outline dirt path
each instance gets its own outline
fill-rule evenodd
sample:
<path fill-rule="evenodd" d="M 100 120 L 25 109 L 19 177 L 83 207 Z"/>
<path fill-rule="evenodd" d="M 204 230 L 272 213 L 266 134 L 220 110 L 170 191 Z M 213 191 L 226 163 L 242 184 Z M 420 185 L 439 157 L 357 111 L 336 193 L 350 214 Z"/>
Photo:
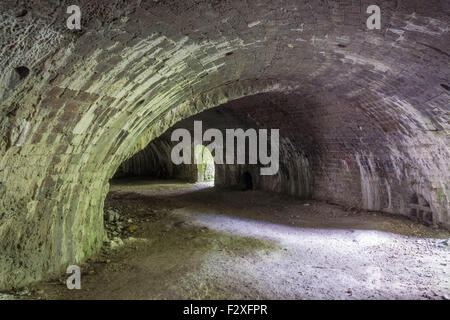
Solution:
<path fill-rule="evenodd" d="M 82 266 L 82 290 L 68 290 L 64 283 L 66 275 L 55 281 L 41 283 L 22 293 L 22 297 L 33 299 L 445 299 L 450 295 L 450 250 L 447 242 L 441 240 L 450 238 L 450 233 L 440 229 L 432 229 L 403 218 L 377 213 L 361 212 L 315 201 L 302 201 L 287 197 L 252 191 L 217 191 L 205 185 L 182 184 L 175 182 L 141 181 L 122 181 L 113 185 L 105 205 L 108 235 L 111 240 L 96 258 Z"/>

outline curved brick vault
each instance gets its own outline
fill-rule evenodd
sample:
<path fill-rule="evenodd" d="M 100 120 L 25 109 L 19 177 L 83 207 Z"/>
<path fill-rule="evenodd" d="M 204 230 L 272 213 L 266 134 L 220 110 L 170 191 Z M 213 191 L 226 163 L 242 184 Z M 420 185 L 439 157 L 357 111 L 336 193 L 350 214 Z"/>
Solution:
<path fill-rule="evenodd" d="M 68 265 L 81 261 L 99 249 L 104 238 L 102 208 L 109 186 L 108 181 L 120 164 L 178 121 L 220 104 L 247 102 L 235 110 L 238 117 L 252 117 L 272 128 L 280 127 L 290 142 L 308 155 L 313 177 L 312 196 L 342 204 L 409 215 L 418 205 L 431 212 L 433 222 L 449 227 L 449 151 L 445 133 L 448 128 L 448 5 L 446 1 L 377 1 L 382 11 L 382 28 L 378 31 L 365 29 L 367 1 L 178 1 L 168 4 L 164 1 L 76 1 L 82 9 L 82 31 L 70 31 L 65 26 L 67 1 L 4 1 L 0 2 L 1 21 L 0 84 L 1 109 L 0 138 L 0 289 L 23 285 L 60 271 Z"/>

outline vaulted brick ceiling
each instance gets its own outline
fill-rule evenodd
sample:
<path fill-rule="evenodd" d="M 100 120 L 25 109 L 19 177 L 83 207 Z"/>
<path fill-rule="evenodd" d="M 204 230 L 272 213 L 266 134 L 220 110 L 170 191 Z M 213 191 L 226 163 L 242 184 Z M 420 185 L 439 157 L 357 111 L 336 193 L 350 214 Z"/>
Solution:
<path fill-rule="evenodd" d="M 238 117 L 254 116 L 272 128 L 280 127 L 293 143 L 314 155 L 312 166 L 316 174 L 314 193 L 315 198 L 351 203 L 363 208 L 408 214 L 412 195 L 428 202 L 435 221 L 449 227 L 449 180 L 448 118 L 449 6 L 446 1 L 379 1 L 382 13 L 382 30 L 367 30 L 365 6 L 358 1 L 144 1 L 78 1 L 82 12 L 82 31 L 68 30 L 65 25 L 68 1 L 1 1 L 0 37 L 1 157 L 0 170 L 0 289 L 25 284 L 56 272 L 66 265 L 85 259 L 101 246 L 104 234 L 102 209 L 110 178 L 120 164 L 178 121 L 210 108 L 227 103 L 241 103 L 235 110 Z"/>

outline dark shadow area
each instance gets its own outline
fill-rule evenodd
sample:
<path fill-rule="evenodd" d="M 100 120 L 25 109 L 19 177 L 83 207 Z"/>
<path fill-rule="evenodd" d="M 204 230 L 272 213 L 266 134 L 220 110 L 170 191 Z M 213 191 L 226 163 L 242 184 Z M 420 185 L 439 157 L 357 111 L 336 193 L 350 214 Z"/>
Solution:
<path fill-rule="evenodd" d="M 212 185 L 191 183 L 173 180 L 126 179 L 113 182 L 110 193 L 106 199 L 142 201 L 149 207 L 163 207 L 169 210 L 184 208 L 190 208 L 202 213 L 214 215 L 225 215 L 231 218 L 239 218 L 294 227 L 318 229 L 365 230 L 375 230 L 413 237 L 444 238 L 450 238 L 450 233 L 442 228 L 437 229 L 426 226 L 418 221 L 411 221 L 410 217 L 380 212 L 360 210 L 314 200 L 303 200 L 288 195 L 278 194 L 255 190 L 246 193 L 244 198 L 240 190 L 212 188 Z"/>

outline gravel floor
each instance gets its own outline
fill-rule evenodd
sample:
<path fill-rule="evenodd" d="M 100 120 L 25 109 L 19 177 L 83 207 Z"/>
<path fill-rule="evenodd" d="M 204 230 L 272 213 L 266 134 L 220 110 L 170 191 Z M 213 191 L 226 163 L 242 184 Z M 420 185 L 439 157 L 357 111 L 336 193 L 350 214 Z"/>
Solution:
<path fill-rule="evenodd" d="M 448 299 L 450 295 L 450 265 L 449 232 L 424 226 L 402 217 L 373 212 L 366 212 L 315 201 L 303 201 L 293 198 L 254 191 L 218 191 L 206 184 L 188 184 L 172 181 L 122 180 L 113 184 L 105 204 L 105 219 L 109 240 L 100 253 L 82 266 L 82 290 L 68 290 L 65 285 L 66 274 L 52 281 L 43 282 L 15 293 L 4 294 L 0 298 L 52 299 Z"/>

